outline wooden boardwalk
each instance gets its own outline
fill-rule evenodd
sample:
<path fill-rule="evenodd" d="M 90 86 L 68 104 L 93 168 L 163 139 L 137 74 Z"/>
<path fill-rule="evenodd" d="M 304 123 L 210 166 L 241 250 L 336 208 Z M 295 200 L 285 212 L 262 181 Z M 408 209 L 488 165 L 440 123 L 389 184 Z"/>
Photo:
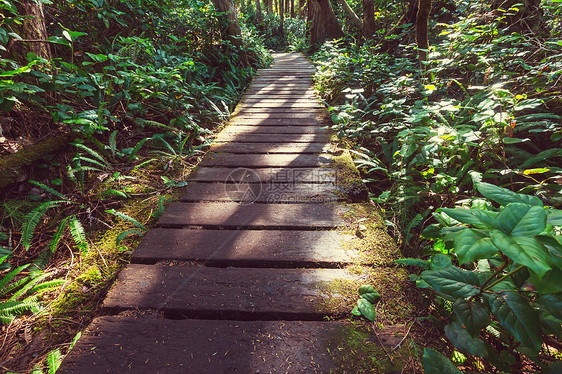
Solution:
<path fill-rule="evenodd" d="M 336 365 L 330 351 L 334 335 L 345 326 L 344 322 L 327 322 L 326 317 L 348 316 L 352 306 L 340 293 L 330 291 L 330 284 L 356 279 L 344 266 L 358 262 L 361 256 L 348 245 L 356 236 L 346 228 L 352 210 L 346 190 L 334 158 L 342 153 L 330 140 L 330 134 L 325 128 L 326 116 L 311 87 L 312 66 L 300 54 L 276 54 L 274 65 L 256 77 L 226 128 L 220 134 L 184 190 L 181 200 L 169 206 L 155 228 L 148 233 L 108 294 L 103 306 L 105 315 L 94 320 L 60 368 L 62 373 L 273 373 L 330 372 Z"/>

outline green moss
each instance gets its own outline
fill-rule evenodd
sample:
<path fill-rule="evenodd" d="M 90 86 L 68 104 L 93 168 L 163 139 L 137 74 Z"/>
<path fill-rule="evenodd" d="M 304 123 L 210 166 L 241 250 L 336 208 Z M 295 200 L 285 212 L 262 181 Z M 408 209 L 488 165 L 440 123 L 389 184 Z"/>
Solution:
<path fill-rule="evenodd" d="M 404 348 L 393 351 L 389 348 L 385 349 L 377 342 L 376 337 L 372 332 L 368 330 L 367 325 L 360 323 L 344 325 L 337 328 L 328 341 L 328 351 L 334 361 L 336 368 L 332 373 L 340 373 L 344 374 L 357 373 L 366 373 L 379 374 L 401 371 L 408 356 Z"/>

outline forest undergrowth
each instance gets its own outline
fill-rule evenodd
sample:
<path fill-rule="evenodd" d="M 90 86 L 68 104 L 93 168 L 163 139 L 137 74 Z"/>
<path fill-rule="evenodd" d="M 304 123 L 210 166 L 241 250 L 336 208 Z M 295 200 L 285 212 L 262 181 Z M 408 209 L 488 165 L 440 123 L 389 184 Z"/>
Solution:
<path fill-rule="evenodd" d="M 185 185 L 184 180 L 212 140 L 213 130 L 228 118 L 257 69 L 268 66 L 271 59 L 260 36 L 242 24 L 242 44 L 228 37 L 225 18 L 210 4 L 196 1 L 126 1 L 81 0 L 44 3 L 44 12 L 52 58 L 48 59 L 29 51 L 21 58 L 14 57 L 18 26 L 25 20 L 18 8 L 18 2 L 5 0 L 1 5 L 3 19 L 0 24 L 1 60 L 0 109 L 3 113 L 0 131 L 1 176 L 0 215 L 0 360 L 2 372 L 54 373 L 65 355 L 97 312 L 99 304 L 118 271 L 127 261 L 139 238 L 161 214 L 167 201 L 174 199 L 174 190 Z M 53 149 L 42 146 L 52 139 L 60 139 L 62 146 Z M 17 175 L 6 172 L 16 166 Z"/>
<path fill-rule="evenodd" d="M 404 258 L 396 262 L 412 270 L 412 278 L 432 305 L 420 318 L 432 320 L 443 332 L 443 339 L 432 349 L 425 349 L 423 360 L 426 373 L 471 371 L 480 372 L 556 372 L 560 370 L 562 283 L 562 133 L 562 45 L 559 25 L 562 9 L 558 1 L 542 2 L 542 25 L 539 32 L 510 22 L 524 8 L 520 3 L 502 11 L 482 2 L 455 1 L 452 7 L 435 6 L 429 23 L 430 47 L 427 60 L 420 63 L 412 24 L 404 23 L 399 3 L 378 4 L 376 15 L 377 30 L 372 39 L 349 37 L 324 44 L 311 56 L 317 67 L 315 86 L 328 105 L 337 135 L 352 146 L 356 162 L 369 188 L 371 200 L 381 207 L 388 229 L 400 243 Z"/>

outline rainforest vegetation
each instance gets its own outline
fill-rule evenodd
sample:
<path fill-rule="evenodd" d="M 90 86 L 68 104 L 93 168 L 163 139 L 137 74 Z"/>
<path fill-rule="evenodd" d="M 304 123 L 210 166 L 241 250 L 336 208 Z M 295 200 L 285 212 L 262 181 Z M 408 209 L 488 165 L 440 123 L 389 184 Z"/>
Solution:
<path fill-rule="evenodd" d="M 302 51 L 318 67 L 313 81 L 331 116 L 336 136 L 351 150 L 370 192 L 370 198 L 380 209 L 404 256 L 395 266 L 406 266 L 426 301 L 418 318 L 432 321 L 442 336 L 434 342 L 420 342 L 419 367 L 430 373 L 484 372 L 553 373 L 562 371 L 562 155 L 562 0 L 263 0 L 212 0 L 0 0 L 0 371 L 53 373 L 96 312 L 109 286 L 148 227 L 155 221 L 211 141 L 214 132 L 226 121 L 257 70 L 271 63 L 270 51 Z"/>

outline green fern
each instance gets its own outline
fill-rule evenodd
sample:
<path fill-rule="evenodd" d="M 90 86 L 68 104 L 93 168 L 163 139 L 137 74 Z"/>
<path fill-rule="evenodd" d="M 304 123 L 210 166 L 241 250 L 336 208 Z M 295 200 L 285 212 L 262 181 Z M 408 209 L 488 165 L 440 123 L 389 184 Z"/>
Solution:
<path fill-rule="evenodd" d="M 12 295 L 8 300 L 9 301 L 15 301 L 19 299 L 20 297 L 24 296 L 29 292 L 30 292 L 33 287 L 46 278 L 52 275 L 52 273 L 45 273 L 31 279 L 21 288 Z"/>
<path fill-rule="evenodd" d="M 122 232 L 117 235 L 116 240 L 116 245 L 119 245 L 121 241 L 128 237 L 128 236 L 135 235 L 139 235 L 141 236 L 145 233 L 137 229 L 131 229 Z"/>
<path fill-rule="evenodd" d="M 13 279 L 21 272 L 31 265 L 30 264 L 26 264 L 18 267 L 10 272 L 0 279 L 0 297 L 6 294 L 10 291 L 5 289 L 9 288 L 7 286 L 9 282 Z"/>
<path fill-rule="evenodd" d="M 117 150 L 116 138 L 118 131 L 119 130 L 115 130 L 110 134 L 109 139 L 109 148 L 113 159 L 115 159 Z"/>
<path fill-rule="evenodd" d="M 96 159 L 103 165 L 107 168 L 112 169 L 111 165 L 109 164 L 105 158 L 96 151 L 92 149 L 81 143 L 73 143 L 73 145 L 82 150 L 86 152 Z"/>
<path fill-rule="evenodd" d="M 69 223 L 70 231 L 71 235 L 74 240 L 76 244 L 83 254 L 87 253 L 89 250 L 89 246 L 86 238 L 85 231 L 81 223 L 76 216 L 72 216 Z"/>
<path fill-rule="evenodd" d="M 0 303 L 0 320 L 4 323 L 9 323 L 18 316 L 26 312 L 37 313 L 43 310 L 41 303 L 37 301 L 8 301 Z"/>
<path fill-rule="evenodd" d="M 116 216 L 132 223 L 143 232 L 147 231 L 147 229 L 145 226 L 135 219 L 121 212 L 120 212 L 113 209 L 105 211 Z"/>
<path fill-rule="evenodd" d="M 55 252 L 58 245 L 61 239 L 67 224 L 67 223 L 71 217 L 67 216 L 62 220 L 58 226 L 56 231 L 52 238 L 49 246 L 50 248 L 50 252 L 53 253 Z"/>
<path fill-rule="evenodd" d="M 50 291 L 56 288 L 57 288 L 65 283 L 65 279 L 55 279 L 53 280 L 47 281 L 36 285 L 30 289 L 30 292 L 32 292 L 35 294 L 39 294 Z"/>
<path fill-rule="evenodd" d="M 417 258 L 401 258 L 403 259 L 399 259 L 392 261 L 394 262 L 401 265 L 417 267 L 421 268 L 425 270 L 429 269 L 429 265 L 428 261 Z"/>
<path fill-rule="evenodd" d="M 30 183 L 48 192 L 62 200 L 66 201 L 71 202 L 66 196 L 55 190 L 54 189 L 39 182 L 34 180 L 29 180 L 29 184 Z"/>
<path fill-rule="evenodd" d="M 56 201 L 52 201 L 46 202 L 41 204 L 26 216 L 26 220 L 22 226 L 22 237 L 21 242 L 25 249 L 27 250 L 31 247 L 30 243 L 34 232 L 36 227 L 47 210 L 55 206 L 69 202 L 66 200 L 58 200 Z"/>
<path fill-rule="evenodd" d="M 129 164 L 139 151 L 141 148 L 146 142 L 147 141 L 151 139 L 149 138 L 145 138 L 141 140 L 140 140 L 131 151 L 131 152 L 128 157 L 126 163 Z"/>
<path fill-rule="evenodd" d="M 56 348 L 48 353 L 47 356 L 47 360 L 48 374 L 55 374 L 62 362 L 63 358 L 63 356 L 59 348 Z"/>
<path fill-rule="evenodd" d="M 156 121 L 137 118 L 134 122 L 142 127 L 152 127 L 164 129 L 172 131 L 176 131 L 176 129 L 172 127 Z"/>

